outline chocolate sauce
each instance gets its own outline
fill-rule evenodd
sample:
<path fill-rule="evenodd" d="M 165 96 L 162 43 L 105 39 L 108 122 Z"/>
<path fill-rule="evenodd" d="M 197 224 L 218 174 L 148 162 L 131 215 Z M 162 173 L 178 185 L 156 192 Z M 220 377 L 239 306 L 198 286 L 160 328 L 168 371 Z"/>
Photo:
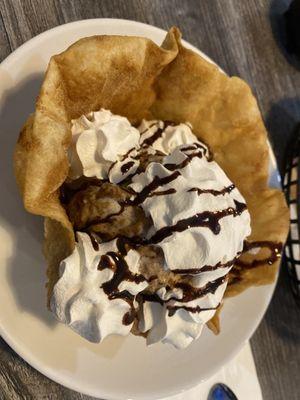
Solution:
<path fill-rule="evenodd" d="M 111 219 L 120 215 L 124 212 L 124 209 L 129 205 L 125 202 L 121 203 L 119 203 L 120 207 L 120 210 L 117 212 L 110 214 L 103 218 L 99 217 L 94 218 L 92 221 L 87 224 L 83 230 L 85 231 L 89 231 L 90 228 L 95 225 L 107 223 L 111 221 Z"/>
<path fill-rule="evenodd" d="M 221 268 L 229 268 L 234 265 L 236 261 L 238 258 L 238 256 L 231 260 L 225 263 L 218 262 L 217 264 L 213 265 L 204 265 L 203 267 L 197 268 L 183 269 L 179 269 L 171 270 L 175 273 L 187 275 L 196 275 L 203 272 L 214 271 Z"/>
<path fill-rule="evenodd" d="M 111 300 L 117 299 L 121 299 L 125 301 L 130 307 L 130 309 L 123 317 L 122 323 L 124 323 L 124 325 L 127 325 L 129 321 L 129 317 L 126 317 L 126 314 L 128 314 L 132 315 L 136 313 L 134 305 L 134 296 L 130 293 L 127 291 L 124 291 L 120 292 L 115 292 L 108 295 L 108 298 Z"/>
<path fill-rule="evenodd" d="M 133 147 L 126 152 L 128 153 L 125 153 L 121 159 L 121 161 L 124 161 L 130 154 L 130 153 L 136 149 L 136 147 Z"/>
<path fill-rule="evenodd" d="M 215 196 L 224 195 L 227 193 L 229 193 L 235 189 L 235 185 L 233 184 L 230 185 L 221 190 L 207 189 L 202 189 L 194 187 L 188 190 L 188 192 L 192 192 L 195 191 L 199 195 L 209 193 L 207 194 L 211 194 Z"/>
<path fill-rule="evenodd" d="M 143 301 L 144 302 L 146 301 L 151 302 L 160 303 L 158 304 L 164 305 L 165 303 L 156 293 L 152 294 L 142 293 L 144 294 L 139 294 L 139 296 Z"/>
<path fill-rule="evenodd" d="M 199 313 L 203 311 L 211 311 L 216 310 L 219 308 L 220 304 L 219 303 L 216 307 L 212 307 L 206 308 L 198 306 L 193 307 L 183 306 L 167 306 L 168 314 L 169 317 L 173 316 L 176 312 L 177 311 L 182 309 L 188 311 L 186 312 L 195 313 Z"/>
<path fill-rule="evenodd" d="M 216 280 L 209 282 L 204 286 L 199 288 L 194 287 L 188 283 L 182 282 L 177 282 L 174 286 L 174 287 L 182 290 L 183 294 L 182 298 L 181 299 L 173 298 L 171 297 L 170 299 L 180 302 L 186 303 L 196 299 L 197 298 L 202 297 L 210 293 L 214 294 L 221 284 L 222 285 L 227 279 L 226 275 L 221 277 L 216 279 Z"/>
<path fill-rule="evenodd" d="M 119 185 L 123 185 L 131 183 L 133 177 L 139 174 L 143 171 L 139 165 L 137 169 L 136 170 L 136 171 L 129 175 L 118 183 Z"/>
<path fill-rule="evenodd" d="M 203 150 L 205 154 L 207 153 L 207 149 L 202 145 L 200 143 L 194 142 L 194 143 L 183 148 L 181 148 L 181 151 L 185 152 L 186 151 L 195 150 L 196 148 L 201 149 Z"/>
<path fill-rule="evenodd" d="M 219 222 L 223 218 L 227 216 L 231 215 L 235 217 L 242 214 L 247 208 L 245 203 L 241 203 L 234 199 L 235 208 L 230 207 L 221 211 L 211 212 L 213 211 L 206 211 L 185 219 L 179 220 L 175 225 L 171 226 L 167 226 L 160 229 L 149 239 L 150 243 L 156 244 L 168 237 L 174 232 L 182 232 L 189 228 L 196 227 L 206 227 L 210 229 L 215 235 L 219 234 L 221 228 Z"/>
<path fill-rule="evenodd" d="M 144 202 L 151 192 L 173 181 L 179 177 L 181 175 L 179 171 L 177 171 L 166 177 L 160 178 L 159 176 L 155 176 L 153 180 L 147 185 L 143 188 L 141 192 L 137 193 L 136 198 L 130 202 L 133 205 L 138 205 Z"/>
<path fill-rule="evenodd" d="M 235 200 L 236 209 L 229 208 L 220 212 L 205 212 L 194 216 L 186 220 L 182 220 L 177 223 L 175 227 L 167 227 L 163 228 L 154 235 L 155 243 L 157 243 L 163 239 L 156 241 L 156 238 L 161 234 L 164 238 L 170 235 L 174 230 L 180 232 L 192 226 L 207 226 L 216 234 L 218 234 L 220 229 L 219 219 L 227 215 L 239 215 L 246 209 L 246 205 Z M 130 200 L 120 203 L 121 208 L 118 212 L 111 214 L 106 217 L 93 220 L 86 229 L 93 225 L 105 223 L 109 222 L 112 218 L 120 215 L 124 211 L 125 207 L 130 205 L 134 206 L 139 205 L 145 201 L 149 197 L 171 194 L 177 192 L 173 187 L 165 191 L 153 192 L 157 189 L 173 181 L 181 175 L 180 171 L 175 171 L 171 175 L 161 178 L 157 176 L 137 194 L 134 200 Z M 165 167 L 172 171 L 178 168 L 182 168 L 188 164 L 194 157 L 202 157 L 202 153 L 198 152 L 188 156 L 181 164 L 165 164 Z M 220 191 L 206 189 L 192 188 L 188 192 L 195 191 L 205 193 L 210 193 L 216 196 L 221 194 L 230 193 L 235 187 L 233 184 Z M 141 171 L 137 171 L 125 179 L 130 179 Z M 133 165 L 133 161 L 123 165 L 123 167 L 129 165 L 129 169 Z M 166 235 L 166 234 L 169 229 L 170 233 Z"/>
<path fill-rule="evenodd" d="M 142 136 L 144 134 L 150 129 L 154 126 L 157 125 L 157 122 L 155 122 L 152 124 L 139 134 Z"/>
<path fill-rule="evenodd" d="M 118 238 L 116 243 L 118 252 L 111 251 L 101 257 L 98 267 L 100 271 L 108 268 L 113 270 L 114 274 L 110 280 L 102 284 L 102 288 L 103 290 L 110 300 L 117 299 L 123 299 L 130 305 L 131 309 L 124 316 L 122 321 L 124 325 L 130 325 L 134 320 L 136 313 L 134 305 L 134 296 L 127 291 L 120 292 L 118 288 L 121 282 L 126 281 L 134 282 L 138 284 L 146 280 L 144 276 L 132 273 L 124 257 L 126 256 L 127 252 L 126 245 L 130 242 L 124 238 Z"/>
<path fill-rule="evenodd" d="M 134 282 L 138 284 L 146 280 L 146 278 L 142 275 L 135 274 L 131 272 L 127 263 L 124 258 L 127 254 L 126 245 L 130 243 L 129 239 L 122 238 L 118 238 L 116 243 L 118 251 L 116 252 L 111 251 L 102 256 L 98 266 L 98 270 L 103 270 L 109 268 L 114 270 L 114 275 L 110 281 L 106 282 L 102 285 L 104 292 L 108 295 L 115 293 L 118 289 L 119 284 L 123 281 L 127 281 Z"/>
<path fill-rule="evenodd" d="M 114 161 L 110 166 L 108 170 L 108 175 L 109 175 L 114 166 L 117 164 L 117 161 Z"/>
<path fill-rule="evenodd" d="M 124 175 L 134 164 L 134 161 L 130 161 L 122 165 L 120 169 L 122 174 Z M 108 170 L 108 174 L 110 173 L 113 168 L 117 163 L 117 161 L 116 161 L 112 163 Z M 128 156 L 131 151 L 135 149 L 136 148 L 132 148 L 128 153 L 126 153 L 122 159 L 122 161 L 126 161 L 125 160 Z"/>
<path fill-rule="evenodd" d="M 234 200 L 235 206 L 236 206 L 235 213 L 233 215 L 234 217 L 238 215 L 241 215 L 246 209 L 247 211 L 247 207 L 245 203 L 240 202 L 236 200 Z"/>
<path fill-rule="evenodd" d="M 204 287 L 200 288 L 196 288 L 192 286 L 189 283 L 179 282 L 173 287 L 181 289 L 183 293 L 183 297 L 181 299 L 173 298 L 172 297 L 168 300 L 173 300 L 177 302 L 184 303 L 189 302 L 196 299 L 204 296 L 210 293 L 215 293 L 219 286 L 223 284 L 227 279 L 226 275 L 208 283 Z M 155 302 L 160 304 L 163 306 L 165 303 L 156 293 L 152 294 L 143 293 L 139 294 L 139 298 L 144 302 L 146 301 L 151 302 Z M 180 306 L 169 306 L 166 308 L 174 308 L 175 310 L 173 314 L 175 314 L 176 310 L 182 308 L 187 310 L 194 309 L 194 307 Z M 198 310 L 200 311 L 191 311 L 194 312 L 199 312 L 202 310 L 204 311 L 205 309 Z"/>
<path fill-rule="evenodd" d="M 116 268 L 115 273 L 110 281 L 104 283 L 102 286 L 106 294 L 114 293 L 118 287 L 121 282 L 126 281 L 134 282 L 138 284 L 146 280 L 143 275 L 134 274 L 130 271 L 128 266 L 124 258 L 118 254 L 113 252 L 108 252 L 107 255 L 112 258 L 115 264 Z"/>
<path fill-rule="evenodd" d="M 115 265 L 114 264 L 110 257 L 106 254 L 101 256 L 97 269 L 100 271 L 104 270 L 105 269 L 111 269 L 113 270 Z"/>
<path fill-rule="evenodd" d="M 97 240 L 93 234 L 90 234 L 89 236 L 91 240 L 92 245 L 95 251 L 98 251 L 99 249 L 99 244 Z"/>
<path fill-rule="evenodd" d="M 152 145 L 155 141 L 159 139 L 168 126 L 174 126 L 174 123 L 170 121 L 166 121 L 164 122 L 164 126 L 163 128 L 159 128 L 155 131 L 153 135 L 145 139 L 141 144 L 142 149 L 143 148 L 146 148 Z M 148 127 L 147 131 L 149 129 Z"/>
<path fill-rule="evenodd" d="M 192 160 L 192 159 L 196 157 L 201 158 L 203 157 L 203 153 L 201 152 L 197 152 L 189 155 L 185 154 L 187 158 L 180 163 L 178 164 L 174 163 L 170 163 L 164 164 L 164 167 L 169 170 L 172 171 L 179 170 L 177 169 L 182 169 L 188 165 Z"/>
<path fill-rule="evenodd" d="M 148 197 L 152 197 L 166 195 L 173 194 L 177 192 L 176 189 L 172 188 L 168 189 L 164 191 L 159 191 L 151 193 Z"/>
<path fill-rule="evenodd" d="M 123 325 L 129 326 L 128 325 L 132 324 L 136 316 L 136 314 L 135 310 L 132 309 L 126 313 L 123 317 L 122 321 Z"/>
<path fill-rule="evenodd" d="M 250 261 L 245 261 L 239 258 L 235 263 L 234 267 L 230 272 L 230 278 L 229 285 L 237 284 L 242 281 L 243 270 L 252 269 L 259 266 L 266 265 L 271 265 L 279 259 L 281 255 L 282 247 L 282 243 L 275 242 L 269 241 L 259 241 L 251 242 L 245 241 L 244 243 L 243 254 L 247 253 L 251 249 L 259 248 L 263 249 L 264 248 L 270 251 L 270 256 L 265 258 L 259 259 L 254 259 Z"/>
<path fill-rule="evenodd" d="M 139 149 L 138 150 L 135 146 L 131 148 L 121 157 L 121 160 L 122 162 L 126 160 L 134 150 L 138 151 Z M 131 161 L 125 164 L 121 167 L 121 171 L 123 174 L 127 172 L 131 167 L 131 166 L 135 163 Z M 132 158 L 136 160 L 137 160 L 141 157 L 141 153 L 140 153 L 133 157 Z M 117 162 L 116 160 L 110 167 L 108 171 L 108 173 L 110 172 L 113 167 Z M 151 126 L 144 131 L 139 134 L 141 135 L 148 131 L 147 130 L 155 125 L 156 124 L 152 124 Z M 127 164 L 132 163 L 129 167 L 127 165 Z M 144 143 L 143 141 L 142 146 Z M 129 168 L 127 169 L 126 169 L 127 167 Z M 126 165 L 126 167 L 124 166 Z M 151 137 L 152 139 L 152 136 Z"/>
<path fill-rule="evenodd" d="M 267 248 L 270 252 L 270 256 L 263 259 L 256 259 L 249 262 L 244 261 L 240 259 L 237 260 L 235 264 L 243 269 L 251 269 L 264 264 L 272 265 L 275 262 L 280 258 L 282 249 L 282 244 L 270 241 L 261 241 L 249 242 L 245 241 L 244 244 L 243 253 L 247 253 L 250 250 L 257 248 Z"/>
<path fill-rule="evenodd" d="M 127 172 L 128 172 L 130 168 L 134 165 L 134 161 L 130 161 L 126 163 L 121 166 L 121 171 L 123 175 Z"/>

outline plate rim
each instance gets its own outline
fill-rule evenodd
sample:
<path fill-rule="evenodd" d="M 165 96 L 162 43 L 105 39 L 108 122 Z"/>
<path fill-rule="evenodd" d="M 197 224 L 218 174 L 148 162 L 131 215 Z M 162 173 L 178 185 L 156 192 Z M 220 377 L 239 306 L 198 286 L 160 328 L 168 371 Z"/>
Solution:
<path fill-rule="evenodd" d="M 41 33 L 27 41 L 10 53 L 0 64 L 1 67 L 7 68 L 17 55 L 19 57 L 25 53 L 43 38 L 50 38 L 53 33 L 63 32 L 70 27 L 76 25 L 80 27 L 101 22 L 104 25 L 117 24 L 121 22 L 126 25 L 130 26 L 134 25 L 141 28 L 141 30 L 155 31 L 161 35 L 165 35 L 167 31 L 152 25 L 141 22 L 128 19 L 106 18 L 94 18 L 74 21 L 54 27 Z M 108 400 L 124 399 L 121 397 L 116 397 L 102 391 L 102 394 L 97 390 L 90 390 L 86 387 L 83 388 L 76 384 L 72 378 L 63 375 L 63 379 L 56 375 L 54 371 L 42 362 L 39 362 L 35 356 L 30 352 L 23 351 L 22 347 L 19 342 L 14 340 L 12 336 L 8 334 L 2 324 L 0 326 L 0 334 L 8 345 L 24 360 L 43 375 L 67 388 L 90 396 L 99 397 L 104 397 Z M 224 360 L 221 366 L 219 365 L 197 381 L 190 382 L 184 385 L 182 390 L 168 391 L 167 397 L 175 394 L 182 393 L 207 379 L 212 376 L 238 354 L 241 349 L 252 336 L 265 315 L 275 290 L 278 279 L 279 269 L 278 270 L 275 281 L 269 285 L 269 290 L 264 302 L 251 328 L 240 343 Z M 183 39 L 182 41 L 185 46 L 199 54 L 207 60 L 214 64 L 223 72 L 221 68 L 209 57 L 195 46 Z M 270 168 L 279 176 L 276 160 L 271 146 L 269 142 L 270 150 Z M 143 396 L 143 399 L 157 399 L 161 397 L 161 392 L 156 392 Z M 132 399 L 141 399 L 140 395 L 132 397 Z"/>

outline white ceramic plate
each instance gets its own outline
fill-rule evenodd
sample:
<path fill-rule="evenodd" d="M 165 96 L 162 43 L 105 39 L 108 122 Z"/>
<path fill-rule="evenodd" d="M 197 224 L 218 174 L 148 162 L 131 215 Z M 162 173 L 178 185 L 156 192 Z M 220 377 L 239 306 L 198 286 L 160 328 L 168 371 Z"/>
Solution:
<path fill-rule="evenodd" d="M 145 36 L 160 44 L 167 32 L 151 26 L 126 20 L 96 19 L 75 22 L 55 28 L 32 39 L 12 53 L 0 66 L 0 110 L 1 144 L 0 169 L 2 189 L 0 203 L 0 333 L 12 348 L 30 364 L 48 377 L 70 388 L 94 396 L 109 399 L 153 399 L 177 393 L 190 387 L 209 377 L 234 356 L 257 327 L 270 301 L 275 285 L 249 289 L 241 295 L 227 301 L 221 315 L 222 334 L 215 336 L 206 328 L 200 338 L 184 351 L 178 351 L 166 345 L 155 345 L 147 349 L 144 339 L 130 335 L 126 338 L 111 337 L 99 345 L 89 343 L 64 326 L 56 322 L 45 306 L 45 263 L 41 254 L 42 236 L 42 220 L 24 212 L 14 180 L 12 169 L 12 153 L 20 129 L 28 114 L 34 110 L 34 104 L 49 58 L 54 54 L 62 51 L 79 38 L 97 34 L 113 34 Z M 276 168 L 273 160 L 271 171 L 276 183 Z M 185 42 L 185 45 L 200 53 L 196 48 Z"/>

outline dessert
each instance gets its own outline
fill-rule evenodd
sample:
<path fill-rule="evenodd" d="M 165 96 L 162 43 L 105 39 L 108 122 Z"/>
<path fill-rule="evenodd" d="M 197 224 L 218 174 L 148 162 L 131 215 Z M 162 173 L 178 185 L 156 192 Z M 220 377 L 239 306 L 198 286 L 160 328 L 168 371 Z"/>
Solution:
<path fill-rule="evenodd" d="M 250 286 L 272 282 L 276 274 L 282 246 L 288 229 L 288 213 L 282 193 L 268 187 L 268 148 L 265 131 L 257 105 L 247 85 L 238 78 L 229 78 L 214 66 L 181 45 L 179 31 L 172 27 L 161 48 L 145 38 L 102 36 L 82 39 L 65 51 L 51 59 L 34 113 L 27 121 L 21 134 L 15 151 L 15 171 L 27 210 L 45 217 L 45 253 L 48 264 L 48 303 L 55 316 L 88 340 L 98 342 L 111 334 L 135 334 L 145 336 L 148 344 L 161 342 L 184 348 L 200 335 L 205 323 L 218 332 L 218 318 L 223 296 L 236 294 Z"/>
<path fill-rule="evenodd" d="M 67 324 L 84 337 L 97 343 L 110 334 L 129 334 L 135 322 L 135 332 L 146 334 L 148 345 L 160 341 L 182 348 L 198 337 L 205 323 L 212 318 L 221 303 L 228 279 L 228 274 L 243 249 L 244 241 L 250 233 L 250 218 L 244 199 L 237 189 L 213 159 L 208 147 L 197 139 L 189 124 L 143 120 L 137 129 L 131 126 L 126 118 L 114 115 L 107 110 L 102 109 L 72 122 L 73 145 L 70 152 L 70 180 L 64 184 L 65 208 L 78 238 L 73 253 L 61 262 L 60 278 L 54 287 L 51 308 L 59 320 Z M 74 183 L 74 179 L 84 177 L 94 180 Z"/>

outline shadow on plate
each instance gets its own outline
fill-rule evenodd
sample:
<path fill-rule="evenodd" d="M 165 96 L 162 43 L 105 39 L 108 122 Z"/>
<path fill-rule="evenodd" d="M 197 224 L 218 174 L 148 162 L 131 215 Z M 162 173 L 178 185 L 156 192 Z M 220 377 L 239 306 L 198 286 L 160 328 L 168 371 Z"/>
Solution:
<path fill-rule="evenodd" d="M 12 250 L 6 266 L 8 278 L 18 306 L 23 310 L 36 316 L 50 326 L 55 326 L 56 322 L 46 308 L 45 273 L 45 262 L 42 255 L 42 248 L 43 232 L 42 219 L 29 214 L 25 212 L 15 181 L 13 170 L 13 153 L 15 144 L 21 128 L 29 114 L 34 111 L 35 100 L 40 88 L 43 76 L 42 74 L 35 74 L 30 76 L 18 86 L 11 85 L 11 77 L 6 71 L 0 70 L 1 87 L 15 87 L 12 89 L 4 91 L 1 101 L 0 119 L 1 133 L 0 178 L 3 190 L 0 199 L 0 223 L 2 228 L 8 236 L 8 240 L 12 240 Z"/>

